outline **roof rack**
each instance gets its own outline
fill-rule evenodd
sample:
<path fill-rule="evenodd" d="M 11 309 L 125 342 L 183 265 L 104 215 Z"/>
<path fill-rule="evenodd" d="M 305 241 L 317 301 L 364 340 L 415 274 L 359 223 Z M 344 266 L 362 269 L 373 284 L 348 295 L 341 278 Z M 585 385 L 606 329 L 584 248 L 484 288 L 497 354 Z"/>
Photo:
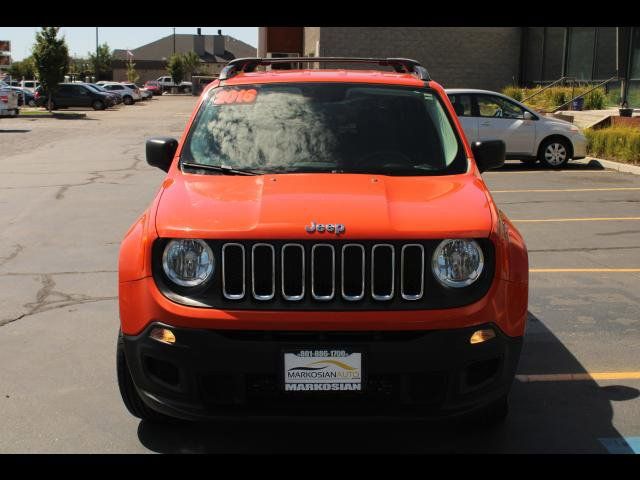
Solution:
<path fill-rule="evenodd" d="M 415 74 L 420 80 L 427 81 L 431 79 L 425 67 L 415 60 L 403 58 L 372 58 L 350 57 L 294 57 L 272 58 L 240 58 L 232 60 L 223 68 L 218 79 L 224 80 L 232 77 L 240 72 L 253 72 L 259 66 L 266 66 L 276 64 L 306 62 L 329 63 L 372 63 L 382 66 L 389 66 L 399 73 L 408 73 Z"/>

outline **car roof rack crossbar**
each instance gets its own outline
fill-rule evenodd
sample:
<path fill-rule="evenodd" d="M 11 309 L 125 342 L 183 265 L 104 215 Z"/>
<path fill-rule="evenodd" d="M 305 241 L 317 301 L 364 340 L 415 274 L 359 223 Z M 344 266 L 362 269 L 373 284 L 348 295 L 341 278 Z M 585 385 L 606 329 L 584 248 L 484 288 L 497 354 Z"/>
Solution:
<path fill-rule="evenodd" d="M 408 73 L 415 74 L 420 80 L 427 81 L 431 79 L 425 67 L 415 60 L 404 58 L 373 58 L 351 57 L 296 57 L 266 58 L 249 57 L 245 58 L 240 58 L 229 61 L 220 73 L 219 79 L 224 80 L 232 77 L 240 72 L 253 72 L 259 66 L 267 66 L 275 64 L 297 63 L 302 62 L 325 63 L 372 63 L 382 66 L 388 66 L 393 68 L 397 73 Z"/>

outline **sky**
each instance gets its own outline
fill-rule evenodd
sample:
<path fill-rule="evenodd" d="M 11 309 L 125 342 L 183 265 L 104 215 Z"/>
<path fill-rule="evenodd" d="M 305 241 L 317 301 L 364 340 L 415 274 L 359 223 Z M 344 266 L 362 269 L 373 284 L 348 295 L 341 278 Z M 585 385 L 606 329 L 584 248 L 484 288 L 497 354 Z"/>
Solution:
<path fill-rule="evenodd" d="M 106 42 L 111 49 L 134 49 L 173 33 L 173 27 L 98 27 L 98 39 L 100 44 Z M 0 27 L 0 40 L 10 40 L 12 44 L 12 61 L 19 61 L 30 55 L 35 39 L 35 34 L 41 27 Z M 71 57 L 86 57 L 89 52 L 95 52 L 96 27 L 61 27 L 60 34 L 65 36 Z M 200 27 L 203 35 L 215 35 L 220 28 L 223 34 L 229 35 L 257 48 L 258 38 L 258 27 Z M 176 27 L 176 33 L 197 34 L 197 27 Z"/>

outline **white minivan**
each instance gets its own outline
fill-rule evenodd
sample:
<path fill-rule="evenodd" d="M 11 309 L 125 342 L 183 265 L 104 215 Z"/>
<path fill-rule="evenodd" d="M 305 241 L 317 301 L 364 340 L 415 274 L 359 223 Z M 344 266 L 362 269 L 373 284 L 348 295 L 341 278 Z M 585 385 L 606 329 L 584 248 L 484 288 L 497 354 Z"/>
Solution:
<path fill-rule="evenodd" d="M 535 112 L 521 103 L 505 95 L 492 91 L 469 89 L 447 89 L 446 92 L 457 114 L 469 142 L 497 139 L 505 141 L 507 158 L 520 160 L 526 163 L 534 163 L 538 161 L 549 168 L 563 168 L 570 159 L 585 158 L 587 141 L 581 130 L 570 122 L 544 116 Z"/>

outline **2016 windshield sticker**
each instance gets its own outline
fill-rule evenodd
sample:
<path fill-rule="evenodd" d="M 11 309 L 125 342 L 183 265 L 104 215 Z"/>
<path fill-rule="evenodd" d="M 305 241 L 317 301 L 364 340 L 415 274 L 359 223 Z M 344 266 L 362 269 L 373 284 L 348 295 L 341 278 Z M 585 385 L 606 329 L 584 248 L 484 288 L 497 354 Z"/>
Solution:
<path fill-rule="evenodd" d="M 250 89 L 223 89 L 217 90 L 213 99 L 213 105 L 236 104 L 249 104 L 255 102 L 257 95 L 257 90 L 252 88 Z"/>
<path fill-rule="evenodd" d="M 343 350 L 303 350 L 293 353 L 285 353 L 285 391 L 318 391 L 322 390 L 341 391 L 361 391 L 361 353 L 350 353 Z"/>

